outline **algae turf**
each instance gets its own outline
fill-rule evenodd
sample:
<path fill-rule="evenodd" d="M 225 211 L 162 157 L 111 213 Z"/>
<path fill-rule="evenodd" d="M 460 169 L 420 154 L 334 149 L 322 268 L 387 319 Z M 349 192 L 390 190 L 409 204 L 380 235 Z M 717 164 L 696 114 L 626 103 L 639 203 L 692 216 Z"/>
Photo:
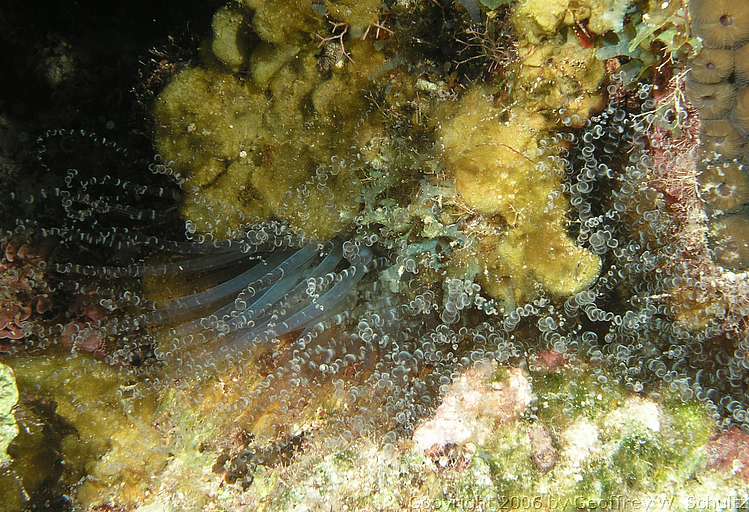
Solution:
<path fill-rule="evenodd" d="M 165 460 L 159 436 L 150 424 L 154 410 L 152 400 L 129 397 L 129 384 L 118 371 L 99 361 L 83 357 L 46 356 L 14 359 L 10 362 L 16 377 L 21 398 L 15 413 L 22 432 L 7 448 L 13 462 L 4 468 L 2 488 L 10 511 L 39 507 L 46 502 L 72 505 L 71 497 L 77 503 L 88 503 L 91 495 L 101 495 L 118 488 L 118 496 L 123 504 L 128 502 L 128 496 L 140 496 L 147 484 L 146 480 Z"/>
<path fill-rule="evenodd" d="M 283 464 L 254 466 L 249 485 L 226 481 L 222 491 L 209 498 L 204 495 L 200 505 L 231 509 L 241 502 L 261 510 L 323 510 L 331 506 L 344 509 L 393 511 L 415 509 L 452 511 L 539 507 L 549 510 L 574 510 L 613 507 L 622 500 L 630 510 L 647 510 L 651 503 L 671 504 L 669 510 L 688 510 L 689 504 L 700 497 L 724 495 L 739 504 L 746 494 L 741 479 L 710 466 L 707 455 L 715 427 L 704 406 L 675 399 L 669 392 L 649 397 L 638 396 L 616 385 L 603 385 L 596 379 L 580 378 L 580 367 L 549 374 L 539 370 L 529 375 L 515 368 L 495 367 L 493 372 L 471 371 L 447 391 L 445 401 L 458 398 L 454 406 L 465 408 L 459 417 L 439 411 L 423 421 L 424 428 L 442 432 L 445 438 L 431 437 L 438 444 L 425 448 L 419 437 L 392 444 L 366 436 L 342 445 L 311 438 L 304 449 Z M 532 378 L 533 402 L 523 415 L 512 418 L 487 408 L 478 416 L 468 402 L 496 404 L 496 410 L 525 406 L 500 390 L 513 388 L 512 380 Z M 182 470 L 195 474 L 194 464 L 172 461 L 162 490 L 183 482 Z M 182 493 L 158 493 L 149 506 L 158 507 L 188 506 L 180 496 L 190 491 L 181 484 Z M 462 421 L 458 429 L 468 428 L 489 433 L 455 443 L 457 417 Z M 539 450 L 552 452 L 542 465 Z M 552 442 L 539 444 L 539 431 Z M 578 397 L 575 405 L 569 406 L 571 392 Z"/>

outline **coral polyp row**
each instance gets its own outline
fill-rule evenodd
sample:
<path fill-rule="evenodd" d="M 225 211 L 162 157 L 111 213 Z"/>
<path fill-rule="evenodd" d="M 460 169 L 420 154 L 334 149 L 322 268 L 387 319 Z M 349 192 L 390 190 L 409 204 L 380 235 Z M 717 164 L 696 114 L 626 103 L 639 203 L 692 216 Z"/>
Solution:
<path fill-rule="evenodd" d="M 746 205 L 749 201 L 749 147 L 747 143 L 749 136 L 749 7 L 744 2 L 710 1 L 691 1 L 690 8 L 695 34 L 703 40 L 704 47 L 698 56 L 692 60 L 688 84 L 689 97 L 698 110 L 701 121 L 702 157 L 701 187 L 710 217 L 717 261 L 728 268 L 742 270 L 749 268 L 749 221 Z"/>

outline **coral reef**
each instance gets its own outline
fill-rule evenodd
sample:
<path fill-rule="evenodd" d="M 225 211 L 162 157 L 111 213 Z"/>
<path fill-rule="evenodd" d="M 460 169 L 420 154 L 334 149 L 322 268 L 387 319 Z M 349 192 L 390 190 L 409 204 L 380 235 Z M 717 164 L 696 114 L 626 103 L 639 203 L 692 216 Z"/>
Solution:
<path fill-rule="evenodd" d="M 726 0 L 720 0 L 712 2 L 697 0 L 690 2 L 690 9 L 696 31 L 705 42 L 707 48 L 732 48 L 749 38 L 749 11 L 743 3 L 733 3 Z"/>
<path fill-rule="evenodd" d="M 693 61 L 688 84 L 688 96 L 699 112 L 702 124 L 701 136 L 703 155 L 700 182 L 706 207 L 711 220 L 712 237 L 714 241 L 716 261 L 725 267 L 737 271 L 749 268 L 747 249 L 749 240 L 745 227 L 746 219 L 745 205 L 748 200 L 745 189 L 749 175 L 745 166 L 747 162 L 746 139 L 749 127 L 746 122 L 745 107 L 747 92 L 743 79 L 744 46 L 749 47 L 749 10 L 741 4 L 696 1 L 690 3 L 690 12 L 694 20 L 694 31 L 704 42 L 704 48 Z"/>
<path fill-rule="evenodd" d="M 181 49 L 157 62 L 137 93 L 137 102 L 153 98 L 153 140 L 159 154 L 151 160 L 128 143 L 88 129 L 48 129 L 37 136 L 33 163 L 7 196 L 2 220 L 4 333 L 19 337 L 1 357 L 14 370 L 20 394 L 15 416 L 21 429 L 7 450 L 12 460 L 0 477 L 7 507 L 109 510 L 241 510 L 545 508 L 616 508 L 616 495 L 631 495 L 634 510 L 662 498 L 674 509 L 688 509 L 692 500 L 721 495 L 740 501 L 749 417 L 747 324 L 749 280 L 742 270 L 744 222 L 742 99 L 731 92 L 743 76 L 734 53 L 740 43 L 706 44 L 689 75 L 687 57 L 697 46 L 682 2 L 577 1 L 457 2 L 248 0 L 216 6 L 208 36 L 198 50 Z M 710 29 L 712 14 L 694 23 L 698 36 Z M 726 13 L 734 37 L 741 12 Z M 36 307 L 39 295 L 49 300 L 50 309 Z M 708 4 L 693 2 L 693 15 Z"/>
<path fill-rule="evenodd" d="M 684 403 L 667 392 L 644 397 L 589 376 L 589 369 L 572 365 L 549 366 L 543 361 L 555 357 L 548 354 L 533 360 L 531 371 L 482 363 L 464 372 L 448 388 L 442 405 L 414 431 L 413 438 L 383 448 L 381 440 L 365 436 L 337 446 L 312 438 L 299 442 L 292 457 L 270 456 L 257 447 L 218 458 L 226 462 L 210 469 L 218 448 L 203 425 L 194 428 L 199 412 L 172 416 L 172 430 L 182 439 L 176 446 L 175 455 L 158 479 L 151 496 L 136 510 L 325 510 L 331 508 L 366 510 L 472 510 L 491 507 L 566 510 L 605 508 L 688 510 L 696 506 L 704 510 L 736 510 L 747 497 L 740 464 L 745 440 L 736 432 L 714 436 L 715 428 L 706 410 L 694 402 Z M 245 435 L 233 442 L 253 445 Z"/>

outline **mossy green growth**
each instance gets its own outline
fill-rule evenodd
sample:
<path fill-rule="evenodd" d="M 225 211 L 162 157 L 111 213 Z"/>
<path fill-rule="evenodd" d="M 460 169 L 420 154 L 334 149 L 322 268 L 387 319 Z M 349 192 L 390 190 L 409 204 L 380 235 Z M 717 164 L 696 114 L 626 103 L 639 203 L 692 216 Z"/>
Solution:
<path fill-rule="evenodd" d="M 385 452 L 367 440 L 358 440 L 357 448 L 334 454 L 312 447 L 285 469 L 263 470 L 263 482 L 271 474 L 284 475 L 285 479 L 274 482 L 281 487 L 272 492 L 263 484 L 262 496 L 278 496 L 279 510 L 317 509 L 320 503 L 333 503 L 359 510 L 400 510 L 411 505 L 430 510 L 452 511 L 490 509 L 591 510 L 613 508 L 626 496 L 628 510 L 645 510 L 655 496 L 677 505 L 682 486 L 707 476 L 705 449 L 713 429 L 711 419 L 702 405 L 673 399 L 667 394 L 646 398 L 630 393 L 617 383 L 603 383 L 606 372 L 588 367 L 552 372 L 533 372 L 534 407 L 523 418 L 501 425 L 481 444 L 444 448 L 452 451 L 456 464 L 444 466 L 431 457 L 409 451 L 405 444 L 395 451 Z M 708 489 L 729 494 L 740 492 L 740 482 L 710 477 L 698 494 Z M 555 451 L 551 467 L 541 468 L 537 463 L 539 449 Z M 533 433 L 540 431 L 552 441 L 540 449 Z M 376 474 L 388 483 L 374 490 L 377 481 Z"/>
<path fill-rule="evenodd" d="M 28 491 L 38 490 L 41 484 L 49 485 L 52 474 L 39 472 L 35 453 L 42 455 L 48 452 L 44 436 L 54 431 L 59 440 L 59 456 L 63 463 L 60 467 L 59 481 L 63 488 L 74 485 L 86 476 L 85 482 L 77 488 L 77 500 L 85 505 L 103 503 L 113 496 L 122 503 L 134 503 L 148 482 L 147 477 L 162 465 L 165 457 L 159 436 L 150 424 L 155 405 L 152 397 L 131 397 L 133 388 L 127 377 L 100 361 L 85 357 L 67 357 L 55 356 L 17 358 L 10 361 L 16 377 L 22 400 L 30 402 L 29 411 L 47 409 L 52 413 L 40 416 L 40 421 L 49 422 L 48 416 L 56 418 L 53 425 L 39 430 L 39 442 L 29 439 L 24 441 L 26 447 L 15 451 L 13 443 L 10 450 L 14 457 L 13 468 Z"/>
<path fill-rule="evenodd" d="M 487 443 L 478 450 L 476 456 L 481 463 L 487 464 L 493 487 L 498 495 L 519 496 L 527 494 L 529 490 L 528 483 L 538 480 L 541 474 L 532 462 L 532 448 L 529 436 L 529 425 L 525 422 L 518 422 L 511 428 L 500 429 Z"/>
<path fill-rule="evenodd" d="M 4 466 L 9 460 L 6 450 L 12 441 L 18 433 L 18 428 L 14 414 L 14 409 L 19 397 L 17 388 L 13 372 L 10 367 L 0 363 L 0 467 Z"/>
<path fill-rule="evenodd" d="M 669 418 L 668 428 L 673 434 L 670 438 L 670 444 L 667 448 L 672 458 L 671 470 L 673 475 L 682 478 L 687 479 L 698 472 L 701 466 L 704 466 L 706 454 L 704 448 L 717 431 L 715 423 L 703 404 L 696 402 L 685 402 L 679 398 L 666 394 L 663 406 Z"/>
<path fill-rule="evenodd" d="M 714 431 L 714 424 L 703 405 L 693 402 L 684 402 L 665 392 L 663 397 L 644 398 L 626 391 L 623 387 L 611 381 L 605 372 L 578 367 L 558 372 L 540 372 L 533 375 L 533 388 L 537 397 L 530 416 L 552 433 L 560 454 L 559 461 L 552 471 L 540 477 L 533 488 L 553 488 L 558 495 L 569 497 L 569 502 L 611 503 L 620 495 L 672 495 L 674 482 L 687 482 L 706 471 L 705 447 Z"/>
<path fill-rule="evenodd" d="M 343 35 L 377 22 L 380 1 L 314 3 L 284 0 L 246 0 L 243 5 L 222 8 L 214 15 L 212 44 L 201 65 L 186 70 L 176 76 L 158 98 L 154 107 L 157 149 L 185 179 L 183 215 L 200 230 L 224 236 L 246 224 L 274 218 L 282 219 L 311 238 L 328 239 L 351 223 L 361 204 L 359 149 L 369 144 L 366 135 L 377 133 L 381 120 L 369 111 L 363 92 L 383 76 L 385 56 L 370 39 L 343 39 Z"/>
<path fill-rule="evenodd" d="M 601 384 L 593 373 L 573 368 L 569 368 L 562 372 L 543 372 L 533 375 L 533 388 L 538 397 L 533 406 L 533 410 L 542 422 L 552 424 L 558 429 L 567 428 L 578 416 L 583 416 L 594 422 L 603 414 L 619 406 L 626 395 L 618 385 L 609 383 Z"/>
<path fill-rule="evenodd" d="M 488 437 L 462 444 L 420 451 L 413 440 L 383 441 L 367 435 L 343 441 L 324 435 L 310 435 L 300 450 L 283 463 L 259 464 L 247 477 L 248 486 L 227 482 L 214 465 L 219 450 L 232 445 L 231 429 L 204 418 L 217 417 L 205 402 L 196 408 L 184 407 L 186 399 L 182 391 L 171 392 L 161 403 L 157 421 L 168 428 L 169 463 L 151 479 L 149 490 L 140 503 L 144 510 L 239 510 L 245 507 L 260 511 L 327 510 L 434 510 L 447 511 L 517 509 L 558 510 L 607 510 L 626 496 L 631 510 L 645 510 L 652 497 L 659 497 L 677 508 L 685 492 L 693 496 L 741 495 L 743 485 L 730 475 L 718 475 L 707 468 L 706 447 L 714 427 L 703 405 L 674 399 L 669 393 L 645 397 L 628 392 L 601 369 L 575 365 L 557 371 L 531 371 L 534 404 L 522 417 L 496 423 Z M 500 386 L 520 369 L 497 370 L 491 383 Z M 205 399 L 212 403 L 222 398 L 218 389 Z M 327 421 L 335 423 L 334 415 L 347 413 L 332 411 Z"/>

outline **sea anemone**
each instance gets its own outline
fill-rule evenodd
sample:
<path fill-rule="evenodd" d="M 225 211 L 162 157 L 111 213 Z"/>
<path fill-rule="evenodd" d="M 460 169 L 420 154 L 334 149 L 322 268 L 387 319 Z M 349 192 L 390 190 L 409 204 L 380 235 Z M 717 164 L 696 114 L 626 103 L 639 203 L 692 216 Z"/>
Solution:
<path fill-rule="evenodd" d="M 337 241 L 324 244 L 306 243 L 297 248 L 278 247 L 279 238 L 270 237 L 272 252 L 262 253 L 269 245 L 238 245 L 227 253 L 215 253 L 208 255 L 213 263 L 225 256 L 224 265 L 211 268 L 212 273 L 228 265 L 235 272 L 247 267 L 244 271 L 202 291 L 184 296 L 164 306 L 147 313 L 135 323 L 158 328 L 169 326 L 170 341 L 160 346 L 160 353 L 169 360 L 169 352 L 193 363 L 196 370 L 240 360 L 246 352 L 259 351 L 292 334 L 304 337 L 310 332 L 343 320 L 356 302 L 356 287 L 363 277 L 377 265 L 369 248 L 345 245 Z M 175 264 L 183 274 L 205 271 L 191 266 L 190 260 Z M 249 239 L 268 228 L 262 225 L 248 231 Z"/>
<path fill-rule="evenodd" d="M 677 290 L 702 286 L 694 270 L 699 267 L 690 240 L 674 235 L 676 215 L 654 179 L 671 180 L 670 158 L 654 159 L 648 120 L 654 110 L 647 86 L 633 99 L 642 105 L 633 111 L 631 94 L 621 94 L 579 134 L 559 134 L 542 143 L 558 146 L 562 139 L 571 148 L 560 157 L 565 167 L 577 242 L 601 257 L 604 269 L 591 287 L 561 301 L 542 296 L 507 310 L 488 298 L 470 277 L 435 273 L 448 246 L 433 242 L 403 243 L 382 225 L 368 225 L 329 241 L 312 241 L 278 221 L 246 226 L 223 241 L 199 232 L 188 222 L 183 233 L 169 231 L 171 208 L 144 209 L 151 196 L 166 197 L 168 188 L 137 187 L 130 181 L 87 177 L 68 171 L 64 188 L 42 193 L 60 202 L 63 215 L 37 217 L 58 223 L 38 231 L 62 241 L 83 241 L 94 253 L 71 262 L 69 250 L 59 251 L 48 263 L 62 289 L 78 294 L 93 292 L 107 316 L 94 326 L 101 337 L 112 340 L 105 359 L 119 366 L 132 367 L 154 386 L 172 385 L 187 375 L 197 379 L 228 374 L 250 362 L 260 373 L 260 383 L 223 405 L 230 411 L 262 415 L 263 404 L 288 410 L 296 406 L 295 393 L 326 389 L 331 381 L 364 432 L 376 423 L 396 434 L 413 430 L 419 419 L 430 413 L 453 378 L 480 360 L 515 361 L 537 351 L 552 351 L 573 361 L 580 356 L 621 369 L 620 379 L 637 392 L 650 382 L 666 381 L 676 392 L 705 400 L 714 407 L 716 419 L 745 424 L 747 399 L 730 384 L 745 378 L 744 360 L 730 355 L 731 343 L 714 341 L 734 329 L 741 330 L 745 311 L 728 312 L 695 330 L 673 321 L 683 306 L 669 302 Z M 713 373 L 695 371 L 694 360 L 702 367 L 727 368 Z M 171 174 L 167 163 L 150 166 L 158 174 Z M 52 338 L 62 327 L 33 330 Z M 720 397 L 730 396 L 733 404 L 729 412 Z M 130 223 L 128 230 L 114 229 L 118 223 Z M 18 226 L 27 227 L 29 221 L 19 219 Z M 157 230 L 150 221 L 163 220 Z"/>
<path fill-rule="evenodd" d="M 193 380 L 230 378 L 245 371 L 258 379 L 220 404 L 231 412 L 262 416 L 264 406 L 288 412 L 314 392 L 331 389 L 346 416 L 341 435 L 361 434 L 375 424 L 388 431 L 387 440 L 413 431 L 420 419 L 434 411 L 439 399 L 456 377 L 480 361 L 529 362 L 535 353 L 553 353 L 572 364 L 580 357 L 612 368 L 632 392 L 663 383 L 684 398 L 696 397 L 710 405 L 717 421 L 749 427 L 745 386 L 749 371 L 745 338 L 749 282 L 713 262 L 708 240 L 708 221 L 698 194 L 696 124 L 689 125 L 683 141 L 661 127 L 685 122 L 680 111 L 662 112 L 650 84 L 627 90 L 623 73 L 610 78 L 608 105 L 579 128 L 544 129 L 532 143 L 550 158 L 526 163 L 530 183 L 553 164 L 555 182 L 540 198 L 541 209 L 565 199 L 558 230 L 598 263 L 588 282 L 563 295 L 540 288 L 513 301 L 496 301 L 480 283 L 492 270 L 460 261 L 456 254 L 490 231 L 500 232 L 520 215 L 511 201 L 501 220 L 467 207 L 464 195 L 434 157 L 435 131 L 420 133 L 426 149 L 413 142 L 409 129 L 379 133 L 385 154 L 358 158 L 362 192 L 345 196 L 357 212 L 339 225 L 329 240 L 316 240 L 278 217 L 223 232 L 206 233 L 212 222 L 187 222 L 177 214 L 186 180 L 160 159 L 147 163 L 131 158 L 125 148 L 91 132 L 52 130 L 40 137 L 39 163 L 46 174 L 44 187 L 11 195 L 18 207 L 10 233 L 52 240 L 56 249 L 48 259 L 56 304 L 84 300 L 81 312 L 102 307 L 103 315 L 77 314 L 60 307 L 51 322 L 32 322 L 29 331 L 42 349 L 61 340 L 81 352 L 93 352 L 152 386 L 191 385 Z M 722 118 L 702 125 L 705 144 L 724 157 L 737 153 L 742 143 L 726 116 L 734 102 L 732 83 L 705 84 L 692 80 L 689 87 L 705 118 Z M 523 151 L 507 149 L 507 173 L 515 172 Z M 290 195 L 302 199 L 315 182 L 288 185 Z M 434 94 L 433 101 L 454 110 L 453 96 Z M 553 270 L 554 258 L 540 250 L 533 253 Z M 215 220 L 218 210 L 199 205 L 207 221 Z M 398 160 L 386 151 L 416 154 L 411 161 Z M 391 105 L 383 119 L 407 117 Z M 448 118 L 436 107 L 432 126 Z M 279 193 L 280 212 L 290 209 Z M 303 169 L 318 178 L 316 164 Z M 320 193 L 328 208 L 336 199 Z M 346 169 L 347 162 L 335 158 L 336 166 Z M 190 201 L 202 200 L 198 189 Z M 370 141 L 364 149 L 379 151 Z"/>

